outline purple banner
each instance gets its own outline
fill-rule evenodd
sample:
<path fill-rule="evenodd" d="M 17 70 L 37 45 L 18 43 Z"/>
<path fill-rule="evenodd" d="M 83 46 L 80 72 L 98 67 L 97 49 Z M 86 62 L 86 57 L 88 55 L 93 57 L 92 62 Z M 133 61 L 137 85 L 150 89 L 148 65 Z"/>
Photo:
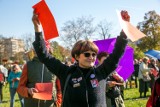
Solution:
<path fill-rule="evenodd" d="M 132 47 L 128 46 L 126 46 L 125 51 L 119 62 L 118 67 L 116 69 L 117 73 L 121 76 L 122 76 L 124 80 L 125 80 L 130 77 L 134 70 L 133 59 L 133 55 L 134 51 Z M 112 38 L 110 39 L 102 40 L 94 41 L 94 42 L 99 48 L 99 52 L 104 51 L 110 53 L 108 54 L 112 53 L 113 49 L 114 49 L 114 45 L 116 41 L 116 38 Z M 97 62 L 96 63 L 97 65 Z"/>

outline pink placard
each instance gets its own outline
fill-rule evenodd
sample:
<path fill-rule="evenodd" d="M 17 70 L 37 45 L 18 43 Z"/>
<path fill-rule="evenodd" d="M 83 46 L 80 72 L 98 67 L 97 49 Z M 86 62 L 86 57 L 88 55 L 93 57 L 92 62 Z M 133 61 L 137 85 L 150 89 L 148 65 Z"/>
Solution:
<path fill-rule="evenodd" d="M 120 11 L 116 10 L 117 12 L 117 13 L 119 20 L 121 26 L 123 30 L 129 39 L 133 42 L 139 40 L 141 38 L 145 37 L 146 35 L 139 30 L 130 23 L 131 22 L 125 21 L 122 19 Z"/>

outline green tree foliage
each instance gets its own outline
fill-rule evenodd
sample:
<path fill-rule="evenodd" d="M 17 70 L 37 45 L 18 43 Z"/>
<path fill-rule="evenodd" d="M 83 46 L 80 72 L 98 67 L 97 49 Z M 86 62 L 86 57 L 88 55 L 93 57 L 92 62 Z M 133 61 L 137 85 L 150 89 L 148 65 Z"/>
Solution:
<path fill-rule="evenodd" d="M 59 45 L 57 42 L 51 42 L 51 46 L 53 49 L 52 55 L 61 61 L 63 60 L 62 56 L 60 52 Z"/>
<path fill-rule="evenodd" d="M 64 62 L 66 58 L 66 57 L 70 57 L 70 50 L 66 49 L 58 44 L 58 42 L 54 41 L 55 42 L 51 42 L 51 46 L 53 49 L 52 55 L 61 61 L 63 61 Z"/>
<path fill-rule="evenodd" d="M 144 52 L 148 50 L 148 49 L 152 49 L 159 50 L 160 48 L 159 44 L 160 46 L 160 15 L 158 15 L 154 10 L 152 11 L 147 12 L 149 13 L 145 13 L 144 20 L 145 21 L 139 22 L 137 28 L 138 26 L 138 30 L 139 28 L 141 32 L 142 31 L 145 35 L 146 33 L 147 37 L 142 38 L 138 44 L 138 47 Z"/>
<path fill-rule="evenodd" d="M 136 59 L 140 59 L 144 57 L 144 53 L 141 51 L 139 47 L 137 47 L 137 45 L 133 43 L 130 42 L 129 45 L 130 46 L 134 49 L 134 58 Z"/>

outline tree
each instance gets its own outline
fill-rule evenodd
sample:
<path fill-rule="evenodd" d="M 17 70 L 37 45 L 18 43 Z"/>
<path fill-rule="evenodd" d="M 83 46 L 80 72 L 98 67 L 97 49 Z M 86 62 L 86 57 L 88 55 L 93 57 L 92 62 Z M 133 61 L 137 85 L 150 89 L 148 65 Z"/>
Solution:
<path fill-rule="evenodd" d="M 14 59 L 16 62 L 17 60 L 19 64 L 23 64 L 24 58 L 23 60 L 24 53 L 22 52 L 18 52 L 20 53 L 16 53 L 14 57 Z"/>
<path fill-rule="evenodd" d="M 128 45 L 132 47 L 134 50 L 134 58 L 136 59 L 140 59 L 144 57 L 144 52 L 141 51 L 137 46 L 137 45 L 132 42 L 128 42 L 130 43 Z"/>
<path fill-rule="evenodd" d="M 145 35 L 146 33 L 147 37 L 141 39 L 138 45 L 139 48 L 143 51 L 147 51 L 148 49 L 152 49 L 159 50 L 160 48 L 160 41 L 159 43 L 160 39 L 160 15 L 159 15 L 154 11 L 150 11 L 147 13 L 145 13 L 144 19 L 145 20 L 137 24 L 139 25 L 137 26 L 140 31 L 142 31 Z"/>
<path fill-rule="evenodd" d="M 28 51 L 32 49 L 33 47 L 32 43 L 33 43 L 35 36 L 32 34 L 26 34 L 22 35 L 23 38 L 22 39 L 24 40 L 25 46 L 25 50 Z"/>
<path fill-rule="evenodd" d="M 1 61 L 4 59 L 9 59 L 9 56 L 7 47 L 9 47 L 9 44 L 6 42 L 5 41 L 7 38 L 2 35 L 0 35 L 0 63 L 3 63 Z"/>
<path fill-rule="evenodd" d="M 97 26 L 98 33 L 101 39 L 105 39 L 110 38 L 111 34 L 108 32 L 110 32 L 112 28 L 112 24 L 108 22 L 105 20 L 101 21 L 100 22 Z"/>
<path fill-rule="evenodd" d="M 4 40 L 2 39 L 4 39 L 3 35 L 0 35 L 0 64 L 2 64 L 2 60 L 4 53 Z"/>
<path fill-rule="evenodd" d="M 50 43 L 52 48 L 53 48 L 53 56 L 60 60 L 61 61 L 65 61 L 66 57 L 70 57 L 70 50 L 66 49 L 58 44 L 56 41 L 54 41 Z"/>
<path fill-rule="evenodd" d="M 88 40 L 89 39 L 93 36 L 95 31 L 95 27 L 93 25 L 93 23 L 92 25 L 94 19 L 91 17 L 83 17 L 79 18 L 75 19 L 77 20 L 73 20 L 67 21 L 68 22 L 64 23 L 64 27 L 62 27 L 61 34 L 61 40 L 65 43 L 65 47 L 69 48 L 70 49 L 73 45 L 73 44 L 82 39 Z"/>

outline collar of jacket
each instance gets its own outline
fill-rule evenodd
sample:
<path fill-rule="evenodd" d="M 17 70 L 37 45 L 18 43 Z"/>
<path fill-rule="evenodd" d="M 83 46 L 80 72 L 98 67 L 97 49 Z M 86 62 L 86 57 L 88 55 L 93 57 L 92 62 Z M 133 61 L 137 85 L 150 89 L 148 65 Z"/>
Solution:
<path fill-rule="evenodd" d="M 33 61 L 37 61 L 40 62 L 38 58 L 39 57 L 35 57 L 31 60 Z"/>

